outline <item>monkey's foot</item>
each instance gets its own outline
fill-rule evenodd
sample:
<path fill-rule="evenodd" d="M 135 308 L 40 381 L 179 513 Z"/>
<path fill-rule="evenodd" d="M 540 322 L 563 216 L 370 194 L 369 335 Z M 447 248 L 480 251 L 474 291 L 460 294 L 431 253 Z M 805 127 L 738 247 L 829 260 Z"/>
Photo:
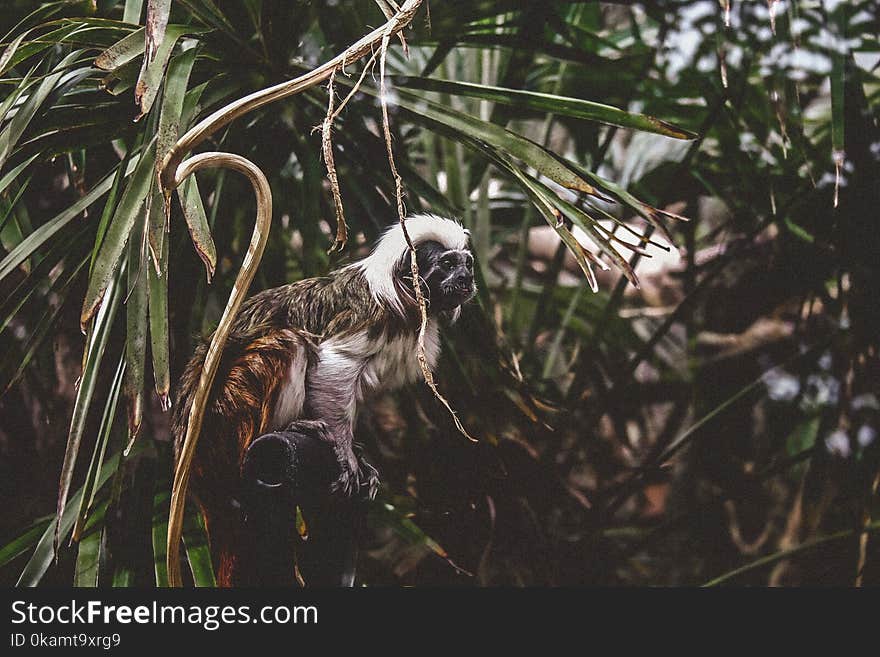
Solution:
<path fill-rule="evenodd" d="M 379 489 L 380 481 L 378 471 L 369 463 L 364 459 L 363 450 L 359 444 L 355 444 L 354 449 L 359 465 L 359 484 L 364 487 L 364 497 L 369 500 L 375 499 Z"/>
<path fill-rule="evenodd" d="M 331 487 L 332 492 L 348 497 L 359 495 L 371 500 L 375 498 L 378 491 L 380 481 L 378 471 L 352 449 L 334 444 L 338 464 L 340 468 L 340 474 Z"/>

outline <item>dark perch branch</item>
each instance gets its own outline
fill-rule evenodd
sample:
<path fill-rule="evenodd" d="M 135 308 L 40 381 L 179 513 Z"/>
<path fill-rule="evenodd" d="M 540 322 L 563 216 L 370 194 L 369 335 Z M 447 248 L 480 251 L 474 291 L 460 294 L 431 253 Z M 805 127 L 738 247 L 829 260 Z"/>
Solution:
<path fill-rule="evenodd" d="M 247 450 L 242 469 L 242 513 L 243 551 L 235 565 L 234 586 L 299 586 L 294 567 L 296 562 L 305 585 L 312 587 L 350 587 L 354 584 L 358 537 L 364 524 L 364 501 L 331 494 L 330 487 L 339 472 L 330 445 L 309 433 L 289 430 L 266 434 L 255 440 Z M 307 539 L 300 538 L 296 526 L 296 507 L 301 509 L 307 528 Z"/>

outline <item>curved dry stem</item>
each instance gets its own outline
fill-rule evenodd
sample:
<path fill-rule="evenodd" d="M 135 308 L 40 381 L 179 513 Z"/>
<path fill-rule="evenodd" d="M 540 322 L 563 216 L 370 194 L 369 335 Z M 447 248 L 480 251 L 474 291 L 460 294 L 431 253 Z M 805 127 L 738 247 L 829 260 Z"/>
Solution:
<path fill-rule="evenodd" d="M 367 34 L 340 54 L 317 68 L 294 79 L 257 91 L 231 103 L 211 114 L 185 133 L 165 157 L 159 171 L 163 189 L 168 193 L 178 184 L 175 173 L 185 155 L 218 130 L 243 115 L 273 102 L 295 95 L 327 80 L 338 69 L 372 52 L 375 46 L 387 35 L 399 34 L 412 20 L 424 0 L 406 0 L 399 9 L 386 23 Z"/>
<path fill-rule="evenodd" d="M 250 244 L 223 314 L 209 346 L 205 362 L 190 411 L 186 433 L 176 466 L 169 513 L 167 547 L 167 566 L 169 586 L 178 586 L 182 584 L 179 549 L 190 469 L 201 427 L 205 409 L 226 340 L 238 311 L 246 295 L 262 256 L 271 226 L 272 210 L 272 198 L 269 183 L 260 169 L 244 157 L 227 153 L 207 152 L 196 155 L 182 163 L 176 170 L 172 187 L 180 185 L 186 177 L 200 169 L 216 167 L 224 167 L 244 174 L 253 186 L 257 203 L 256 220 Z"/>

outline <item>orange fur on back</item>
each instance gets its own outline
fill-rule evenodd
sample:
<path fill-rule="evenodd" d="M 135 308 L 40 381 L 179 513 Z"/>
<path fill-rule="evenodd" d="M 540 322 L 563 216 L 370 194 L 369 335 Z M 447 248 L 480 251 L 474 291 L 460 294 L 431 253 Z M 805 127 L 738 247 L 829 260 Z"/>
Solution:
<path fill-rule="evenodd" d="M 240 513 L 235 503 L 240 484 L 240 467 L 246 451 L 253 440 L 274 427 L 269 426 L 278 392 L 297 349 L 311 351 L 311 345 L 301 333 L 291 329 L 277 329 L 258 337 L 232 336 L 227 345 L 206 412 L 192 467 L 191 477 L 192 491 L 205 516 L 219 586 L 234 586 L 239 554 L 243 553 L 243 541 L 247 539 L 240 530 Z M 173 425 L 176 452 L 183 442 L 193 396 L 196 390 L 207 350 L 206 345 L 200 345 L 181 378 Z"/>

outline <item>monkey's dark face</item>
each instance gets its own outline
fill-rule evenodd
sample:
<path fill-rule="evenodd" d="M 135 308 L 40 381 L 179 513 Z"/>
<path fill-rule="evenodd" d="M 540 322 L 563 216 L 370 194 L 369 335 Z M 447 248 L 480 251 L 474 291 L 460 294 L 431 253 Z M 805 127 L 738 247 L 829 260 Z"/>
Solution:
<path fill-rule="evenodd" d="M 474 282 L 474 259 L 469 250 L 448 250 L 436 241 L 429 241 L 416 246 L 416 255 L 423 291 L 431 314 L 451 311 L 468 301 L 474 296 L 476 289 Z M 406 258 L 403 264 L 402 278 L 411 289 L 410 259 Z"/>

